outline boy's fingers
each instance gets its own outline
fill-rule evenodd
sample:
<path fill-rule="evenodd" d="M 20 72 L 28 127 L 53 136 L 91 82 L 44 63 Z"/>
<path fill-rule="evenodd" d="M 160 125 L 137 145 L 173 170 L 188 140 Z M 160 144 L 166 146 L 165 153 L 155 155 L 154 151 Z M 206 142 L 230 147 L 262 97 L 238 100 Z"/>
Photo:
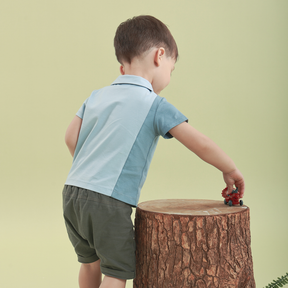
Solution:
<path fill-rule="evenodd" d="M 238 183 L 238 187 L 237 185 L 239 193 L 241 198 L 243 198 L 245 189 L 245 183 L 243 182 L 239 184 Z"/>
<path fill-rule="evenodd" d="M 228 187 L 227 191 L 227 195 L 231 193 L 233 190 L 233 185 L 229 185 L 226 187 Z"/>
<path fill-rule="evenodd" d="M 227 174 L 225 174 L 223 173 L 225 184 L 226 182 L 227 188 L 227 195 L 231 193 L 234 189 L 234 185 L 238 189 L 241 199 L 244 195 L 245 185 L 244 179 L 240 171 L 238 169 Z"/>

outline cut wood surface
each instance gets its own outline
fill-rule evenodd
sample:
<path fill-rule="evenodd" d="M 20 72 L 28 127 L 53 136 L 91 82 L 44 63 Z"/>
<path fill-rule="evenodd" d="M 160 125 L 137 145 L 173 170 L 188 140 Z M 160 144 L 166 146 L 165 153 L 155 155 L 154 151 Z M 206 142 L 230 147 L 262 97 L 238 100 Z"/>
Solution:
<path fill-rule="evenodd" d="M 230 288 L 255 287 L 253 272 L 253 265 L 251 252 L 250 221 L 249 207 L 245 206 L 234 206 L 230 207 L 222 201 L 182 199 L 157 200 L 140 203 L 136 209 L 135 236 L 137 248 L 136 253 L 136 275 L 133 288 L 164 288 L 173 287 L 177 288 L 190 287 L 209 287 Z"/>

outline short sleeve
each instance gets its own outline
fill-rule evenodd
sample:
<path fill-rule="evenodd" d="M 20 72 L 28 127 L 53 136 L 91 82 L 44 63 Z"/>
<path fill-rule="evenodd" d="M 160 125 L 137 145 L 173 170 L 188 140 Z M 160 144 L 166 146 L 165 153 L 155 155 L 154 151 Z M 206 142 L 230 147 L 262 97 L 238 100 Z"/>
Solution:
<path fill-rule="evenodd" d="M 88 100 L 87 98 L 76 114 L 79 118 L 83 119 L 86 106 Z"/>
<path fill-rule="evenodd" d="M 155 123 L 157 132 L 164 138 L 166 139 L 173 138 L 173 137 L 169 132 L 169 130 L 178 125 L 184 122 L 188 122 L 188 121 L 187 117 L 182 114 L 178 109 L 171 104 L 164 98 L 162 98 L 157 109 L 155 117 Z"/>

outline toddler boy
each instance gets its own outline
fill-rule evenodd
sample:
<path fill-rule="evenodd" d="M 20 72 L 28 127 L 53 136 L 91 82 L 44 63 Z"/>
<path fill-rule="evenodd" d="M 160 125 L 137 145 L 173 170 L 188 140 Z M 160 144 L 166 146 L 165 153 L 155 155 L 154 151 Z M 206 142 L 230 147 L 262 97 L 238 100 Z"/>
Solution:
<path fill-rule="evenodd" d="M 178 56 L 178 51 L 176 43 L 168 28 L 159 20 L 151 16 L 138 16 L 124 22 L 118 27 L 114 40 L 116 56 L 121 65 L 120 69 L 121 75 L 109 86 L 92 92 L 91 96 L 86 100 L 68 127 L 65 137 L 66 143 L 74 159 L 63 192 L 64 217 L 69 237 L 73 245 L 81 265 L 79 276 L 79 284 L 81 288 L 100 287 L 125 287 L 127 279 L 135 279 L 135 253 L 134 232 L 131 217 L 132 206 L 136 207 L 159 136 L 166 138 L 174 137 L 205 161 L 222 171 L 229 193 L 235 185 L 239 190 L 242 197 L 244 193 L 244 179 L 232 160 L 212 141 L 189 125 L 185 116 L 158 94 L 169 84 L 171 74 Z M 101 284 L 101 271 L 105 276 Z"/>

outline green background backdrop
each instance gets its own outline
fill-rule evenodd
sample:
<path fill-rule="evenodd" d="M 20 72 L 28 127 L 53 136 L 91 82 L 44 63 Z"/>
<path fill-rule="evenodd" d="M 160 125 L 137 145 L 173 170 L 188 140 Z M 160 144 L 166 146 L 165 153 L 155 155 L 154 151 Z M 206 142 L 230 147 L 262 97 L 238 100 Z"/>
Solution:
<path fill-rule="evenodd" d="M 119 66 L 114 55 L 113 39 L 116 28 L 123 21 L 135 15 L 149 14 L 159 18 L 168 25 L 178 44 L 180 56 L 170 84 L 160 95 L 165 97 L 189 118 L 190 124 L 211 138 L 231 156 L 245 176 L 247 187 L 244 202 L 251 210 L 252 250 L 257 287 L 262 287 L 272 280 L 288 271 L 288 223 L 287 159 L 288 35 L 288 2 L 284 0 L 254 0 L 250 1 L 222 0 L 135 1 L 41 0 L 0 0 L 1 51 L 0 58 L 1 83 L 0 87 L 1 103 L 1 189 L 0 214 L 1 227 L 0 288 L 26 288 L 77 287 L 78 270 L 79 266 L 67 236 L 62 218 L 61 203 L 62 188 L 72 161 L 64 142 L 65 130 L 83 101 L 90 95 L 91 91 L 112 83 L 119 74 Z M 221 191 L 225 186 L 220 172 L 200 160 L 175 140 L 161 140 L 157 148 L 140 201 L 165 198 L 185 198 L 222 200 Z M 133 287 L 131 280 L 126 287 Z"/>

